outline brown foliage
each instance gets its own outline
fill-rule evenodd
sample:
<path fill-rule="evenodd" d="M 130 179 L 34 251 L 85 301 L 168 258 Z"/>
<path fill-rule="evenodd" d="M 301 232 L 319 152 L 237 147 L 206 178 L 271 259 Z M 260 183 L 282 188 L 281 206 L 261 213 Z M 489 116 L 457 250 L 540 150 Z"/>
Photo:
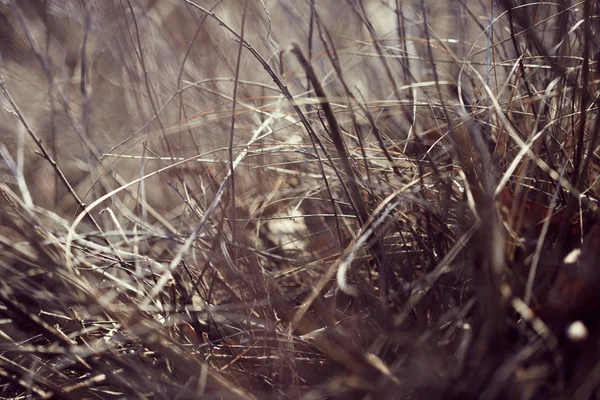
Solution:
<path fill-rule="evenodd" d="M 0 194 L 0 315 L 0 393 L 4 396 L 83 398 L 197 398 L 205 396 L 245 398 L 538 398 L 590 397 L 597 389 L 598 327 L 593 314 L 600 304 L 597 293 L 597 146 L 595 1 L 551 3 L 502 1 L 497 6 L 471 0 L 449 1 L 140 0 L 70 1 L 0 0 Z M 576 338 L 571 329 L 579 319 L 586 334 Z"/>

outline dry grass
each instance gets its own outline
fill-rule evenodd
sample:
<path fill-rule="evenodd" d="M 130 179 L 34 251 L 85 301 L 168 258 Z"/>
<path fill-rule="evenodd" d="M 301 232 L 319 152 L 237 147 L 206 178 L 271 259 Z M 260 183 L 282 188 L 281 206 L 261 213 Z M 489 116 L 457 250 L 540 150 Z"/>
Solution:
<path fill-rule="evenodd" d="M 598 197 L 597 39 L 598 2 L 525 3 L 503 0 L 496 5 L 467 0 L 452 2 L 412 1 L 158 1 L 132 0 L 92 2 L 0 0 L 1 177 L 0 182 L 0 395 L 4 398 L 303 398 L 473 398 L 496 399 L 596 398 L 600 380 L 599 325 L 594 311 L 600 306 L 600 234 Z"/>

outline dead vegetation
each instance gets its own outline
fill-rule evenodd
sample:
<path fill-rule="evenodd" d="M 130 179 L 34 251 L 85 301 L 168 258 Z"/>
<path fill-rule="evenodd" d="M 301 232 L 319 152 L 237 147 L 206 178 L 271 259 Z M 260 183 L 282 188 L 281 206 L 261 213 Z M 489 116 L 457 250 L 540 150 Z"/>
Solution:
<path fill-rule="evenodd" d="M 397 1 L 190 0 L 24 1 L 0 0 L 0 176 L 0 395 L 4 398 L 303 398 L 510 399 L 596 398 L 600 379 L 599 325 L 595 313 L 600 303 L 600 230 L 597 197 L 598 157 L 596 1 L 546 3 L 535 1 Z"/>

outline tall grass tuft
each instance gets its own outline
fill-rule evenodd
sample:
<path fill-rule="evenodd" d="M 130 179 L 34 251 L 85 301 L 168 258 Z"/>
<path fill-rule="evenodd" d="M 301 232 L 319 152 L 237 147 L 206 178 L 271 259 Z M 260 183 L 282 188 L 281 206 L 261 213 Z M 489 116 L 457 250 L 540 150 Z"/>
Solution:
<path fill-rule="evenodd" d="M 0 396 L 6 398 L 112 399 L 273 398 L 490 399 L 595 399 L 600 385 L 600 328 L 596 314 L 600 301 L 599 158 L 597 0 L 565 1 L 302 0 L 103 0 L 98 2 L 2 0 L 0 6 Z"/>

